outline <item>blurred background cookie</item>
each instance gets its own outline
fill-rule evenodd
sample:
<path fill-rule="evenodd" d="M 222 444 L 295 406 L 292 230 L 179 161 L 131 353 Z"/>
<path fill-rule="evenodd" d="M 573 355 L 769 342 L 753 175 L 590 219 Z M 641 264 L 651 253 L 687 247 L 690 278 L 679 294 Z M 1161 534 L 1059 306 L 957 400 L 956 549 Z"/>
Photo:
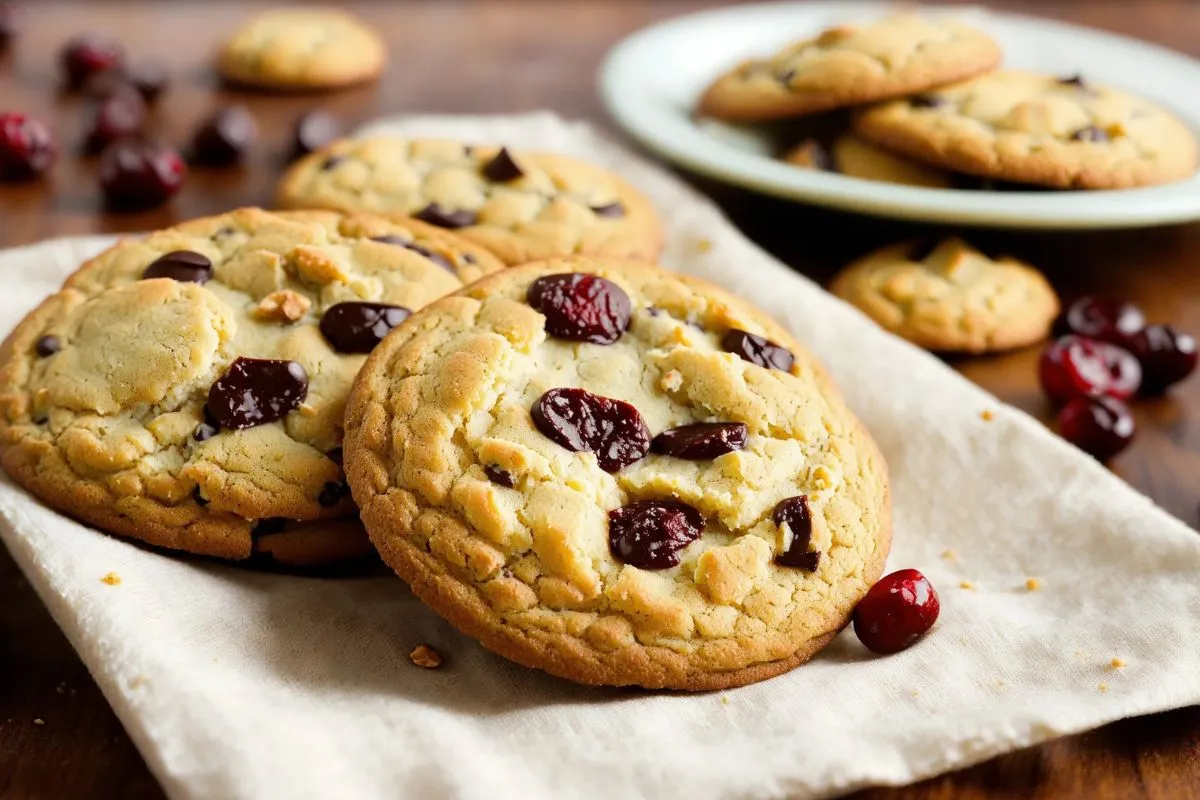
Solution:
<path fill-rule="evenodd" d="M 836 138 L 828 149 L 815 138 L 806 139 L 784 153 L 783 160 L 796 166 L 837 172 L 848 176 L 897 184 L 935 188 L 949 188 L 955 185 L 954 176 L 946 171 L 895 155 L 865 142 L 852 133 L 846 132 Z"/>

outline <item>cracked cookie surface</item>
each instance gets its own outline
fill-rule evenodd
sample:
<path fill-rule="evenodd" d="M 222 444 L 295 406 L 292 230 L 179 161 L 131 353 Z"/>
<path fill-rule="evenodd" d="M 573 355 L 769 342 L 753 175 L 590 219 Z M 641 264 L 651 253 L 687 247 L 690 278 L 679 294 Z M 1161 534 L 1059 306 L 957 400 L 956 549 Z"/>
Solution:
<path fill-rule="evenodd" d="M 314 565 L 370 552 L 345 485 L 340 461 L 343 410 L 350 385 L 366 355 L 337 351 L 323 335 L 321 321 L 336 304 L 388 303 L 415 309 L 502 265 L 488 252 L 421 223 L 328 212 L 271 213 L 244 208 L 121 242 L 87 262 L 10 333 L 0 358 L 0 462 L 9 475 L 49 505 L 103 529 L 159 546 L 230 559 L 244 559 L 256 554 L 296 566 Z M 249 361 L 248 379 L 238 384 L 235 359 L 269 359 L 286 364 L 283 371 Z M 215 399 L 229 401 L 224 410 L 212 406 Z M 231 390 L 224 394 L 213 386 L 223 381 Z M 292 365 L 303 370 L 303 390 Z"/>
<path fill-rule="evenodd" d="M 386 57 L 384 45 L 377 35 L 351 15 L 336 8 L 281 8 L 267 11 L 255 17 L 234 33 L 224 45 L 219 55 L 218 68 L 223 78 L 239 84 L 281 90 L 327 89 L 354 84 L 377 77 L 384 68 Z"/>
<path fill-rule="evenodd" d="M 992 259 L 960 240 L 951 238 L 932 248 L 925 242 L 906 242 L 885 247 L 853 263 L 835 277 L 829 290 L 864 312 L 884 328 L 920 346 L 935 351 L 981 353 L 1022 347 L 1045 339 L 1060 308 L 1057 296 L 1041 272 L 1015 259 L 1004 257 Z"/>
<path fill-rule="evenodd" d="M 457 142 L 380 136 L 339 141 L 297 163 L 283 176 L 277 191 L 277 203 L 286 208 L 328 208 L 345 211 L 389 212 L 410 215 L 450 229 L 496 253 L 508 264 L 574 254 L 653 258 L 659 254 L 663 236 L 658 216 L 648 200 L 619 177 L 583 161 L 555 154 L 517 152 L 494 146 L 467 146 Z"/>
<path fill-rule="evenodd" d="M 734 686 L 771 677 L 806 661 L 844 627 L 855 605 L 880 574 L 891 541 L 887 469 L 874 443 L 815 360 L 768 318 L 716 287 L 637 262 L 576 257 L 511 268 L 428 306 L 377 347 L 357 379 L 347 409 L 346 472 L 370 536 L 386 562 L 437 612 L 487 647 L 517 662 L 583 683 L 697 690 Z"/>
<path fill-rule="evenodd" d="M 1191 131 L 1170 113 L 1141 98 L 1094 84 L 1077 76 L 1062 77 L 1004 70 L 932 91 L 919 97 L 893 101 L 858 113 L 853 126 L 856 134 L 887 149 L 930 164 L 977 176 L 1064 189 L 1126 188 L 1176 181 L 1194 174 L 1197 163 L 1197 144 Z"/>
<path fill-rule="evenodd" d="M 828 29 L 816 37 L 794 43 L 769 58 L 747 60 L 720 77 L 703 93 L 697 109 L 701 115 L 734 121 L 757 121 L 787 118 L 884 100 L 923 91 L 979 74 L 995 67 L 1002 57 L 998 45 L 985 34 L 953 20 L 901 15 L 858 26 L 848 25 Z"/>

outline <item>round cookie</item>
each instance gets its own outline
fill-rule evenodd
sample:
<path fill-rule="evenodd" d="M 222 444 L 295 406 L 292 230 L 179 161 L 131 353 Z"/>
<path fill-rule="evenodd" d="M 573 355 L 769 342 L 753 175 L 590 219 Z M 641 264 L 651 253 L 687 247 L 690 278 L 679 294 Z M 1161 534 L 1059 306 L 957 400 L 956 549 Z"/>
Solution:
<path fill-rule="evenodd" d="M 341 469 L 342 420 L 346 396 L 369 347 L 405 314 L 393 306 L 415 309 L 502 265 L 488 252 L 422 223 L 326 212 L 273 213 L 243 209 L 123 241 L 86 263 L 11 332 L 0 354 L 0 463 L 10 476 L 49 505 L 100 528 L 158 546 L 229 559 L 245 559 L 255 555 L 298 566 L 317 565 L 370 552 Z"/>
<path fill-rule="evenodd" d="M 895 155 L 863 141 L 847 131 L 836 138 L 828 151 L 816 139 L 806 139 L 783 154 L 783 160 L 796 166 L 835 172 L 852 177 L 897 184 L 930 188 L 951 188 L 955 185 L 952 173 Z"/>
<path fill-rule="evenodd" d="M 992 70 L 1002 58 L 998 45 L 982 32 L 949 19 L 899 15 L 860 26 L 837 26 L 817 36 L 791 45 L 767 59 L 747 60 L 717 79 L 703 94 L 697 108 L 701 115 L 733 121 L 748 122 L 788 118 L 889 99 L 923 91 Z"/>
<path fill-rule="evenodd" d="M 1008 256 L 993 260 L 959 239 L 949 238 L 934 247 L 923 241 L 901 243 L 885 247 L 851 264 L 834 278 L 830 291 L 855 306 L 886 329 L 926 349 L 945 352 L 985 353 L 1020 347 L 1045 339 L 1059 310 L 1057 295 L 1041 273 L 1033 268 Z"/>
<path fill-rule="evenodd" d="M 475 147 L 444 140 L 416 140 L 379 136 L 370 138 L 342 140 L 297 162 L 283 177 L 277 191 L 277 204 L 287 208 L 328 208 L 340 210 L 402 213 L 450 229 L 498 254 L 508 265 L 573 254 L 655 258 L 661 249 L 663 236 L 659 218 L 648 200 L 620 178 L 591 164 L 561 155 L 515 152 L 493 146 Z"/>
<path fill-rule="evenodd" d="M 295 91 L 333 89 L 375 79 L 382 71 L 386 62 L 385 47 L 377 35 L 347 12 L 331 7 L 274 8 L 256 16 L 237 31 L 222 47 L 218 61 L 218 70 L 224 79 L 238 84 L 276 90 Z"/>
<path fill-rule="evenodd" d="M 872 440 L 816 361 L 768 318 L 714 286 L 639 262 L 576 257 L 536 263 L 500 272 L 429 306 L 380 344 L 361 371 L 347 407 L 346 470 L 365 525 L 382 557 L 435 611 L 488 648 L 516 662 L 582 683 L 700 690 L 735 686 L 774 676 L 810 659 L 848 622 L 854 606 L 880 574 L 891 542 L 887 467 Z"/>
<path fill-rule="evenodd" d="M 927 94 L 886 103 L 856 115 L 854 132 L 881 147 L 937 166 L 987 178 L 1035 184 L 1056 188 L 1103 189 L 1150 185 L 1183 179 L 1194 173 L 1197 163 L 1197 142 L 1186 126 L 1166 111 L 1144 100 L 1073 77 L 1063 78 L 1016 71 L 1002 71 L 949 86 Z"/>

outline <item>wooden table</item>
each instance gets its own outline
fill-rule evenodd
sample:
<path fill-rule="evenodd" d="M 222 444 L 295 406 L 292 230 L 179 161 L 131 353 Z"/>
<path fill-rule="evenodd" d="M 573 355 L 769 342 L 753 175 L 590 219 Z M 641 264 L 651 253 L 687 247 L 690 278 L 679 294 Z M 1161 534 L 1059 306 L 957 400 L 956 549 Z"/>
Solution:
<path fill-rule="evenodd" d="M 234 95 L 217 89 L 208 58 L 219 36 L 265 2 L 208 0 L 145 2 L 40 0 L 28 2 L 28 29 L 0 66 L 0 107 L 37 114 L 53 121 L 66 150 L 49 184 L 0 188 L 0 246 L 18 245 L 57 235 L 143 230 L 241 205 L 269 203 L 292 119 L 316 104 L 340 114 L 351 125 L 384 113 L 408 111 L 503 112 L 548 108 L 608 125 L 594 91 L 594 70 L 608 47 L 638 26 L 716 4 L 702 0 L 540 0 L 352 3 L 389 41 L 393 64 L 377 85 L 317 98 Z M 163 795 L 89 675 L 6 553 L 0 550 L 0 798 L 157 798 Z M 80 99 L 57 94 L 57 52 L 68 35 L 91 29 L 111 31 L 137 56 L 160 57 L 172 65 L 173 81 L 156 114 L 155 128 L 165 139 L 182 145 L 197 121 L 217 104 L 236 100 L 250 106 L 262 130 L 261 148 L 242 170 L 198 170 L 170 208 L 130 215 L 100 214 L 94 164 L 73 154 L 82 123 Z M 1200 798 L 1200 706 L 1122 722 L 1090 733 L 1050 743 L 904 789 L 863 791 L 859 798 Z M 1200 224 L 1126 233 L 1066 234 L 970 233 L 982 244 L 996 243 L 1044 268 L 1066 299 L 1087 292 L 1112 293 L 1142 303 L 1150 317 L 1200 333 Z M 805 273 L 824 280 L 839 265 L 875 245 L 913 234 L 915 226 L 808 209 L 697 181 L 751 237 Z M 1190 525 L 1197 525 L 1200 461 L 1200 378 L 1181 387 L 1168 399 L 1137 404 L 1140 438 L 1113 466 L 1117 473 Z M 991 4 L 1066 19 L 1142 37 L 1200 56 L 1200 4 L 1183 0 L 1031 0 Z M 1001 398 L 1045 419 L 1049 416 L 1035 381 L 1036 347 L 1001 357 L 964 360 L 954 366 Z"/>

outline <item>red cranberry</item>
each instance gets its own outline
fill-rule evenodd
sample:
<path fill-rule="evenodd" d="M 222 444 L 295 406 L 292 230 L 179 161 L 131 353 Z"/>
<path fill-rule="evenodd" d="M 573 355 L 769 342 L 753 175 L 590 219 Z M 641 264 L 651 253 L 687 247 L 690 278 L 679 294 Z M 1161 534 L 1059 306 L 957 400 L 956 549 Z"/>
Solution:
<path fill-rule="evenodd" d="M 677 427 L 666 430 L 655 436 L 651 443 L 651 447 L 654 452 L 689 460 L 701 460 L 714 459 L 722 455 L 744 448 L 748 435 L 748 427 L 745 423 L 731 422 L 702 422 Z"/>
<path fill-rule="evenodd" d="M 544 315 L 546 332 L 556 338 L 607 345 L 617 341 L 629 326 L 631 317 L 631 302 L 625 291 L 615 283 L 599 276 L 581 273 L 562 273 L 540 277 L 531 284 L 526 299 L 532 307 Z"/>
<path fill-rule="evenodd" d="M 1129 349 L 1131 340 L 1145 325 L 1145 318 L 1141 309 L 1134 304 L 1112 298 L 1086 296 L 1077 300 L 1068 307 L 1058 322 L 1057 328 L 1060 334 L 1072 333 L 1118 345 Z"/>
<path fill-rule="evenodd" d="M 651 446 L 649 433 L 638 410 L 630 403 L 597 395 L 580 388 L 556 388 L 546 392 L 536 401 L 531 411 L 533 421 L 540 433 L 571 452 L 593 452 L 596 456 L 598 464 L 605 472 L 613 473 L 645 456 Z"/>
<path fill-rule="evenodd" d="M 652 500 L 632 503 L 608 512 L 610 552 L 618 561 L 643 569 L 652 570 L 666 569 L 680 564 L 682 550 L 701 535 L 704 525 L 703 515 L 692 506 L 678 501 L 657 501 Z"/>
<path fill-rule="evenodd" d="M 0 181 L 14 181 L 25 180 L 39 175 L 47 170 L 53 163 L 57 150 L 54 138 L 48 127 L 40 121 L 19 113 L 0 113 Z"/>
<path fill-rule="evenodd" d="M 1039 376 L 1044 392 L 1056 403 L 1061 404 L 1076 396 L 1107 395 L 1125 400 L 1136 393 L 1141 383 L 1141 369 L 1136 359 L 1127 351 L 1117 346 L 1075 335 L 1067 335 L 1054 342 L 1043 352 L 1039 364 Z"/>
<path fill-rule="evenodd" d="M 1148 325 L 1134 337 L 1131 348 L 1141 364 L 1143 375 L 1142 392 L 1149 395 L 1161 394 L 1170 386 L 1182 380 L 1192 373 L 1197 364 L 1197 349 L 1195 339 L 1189 334 L 1178 332 L 1168 325 Z"/>
<path fill-rule="evenodd" d="M 879 654 L 892 654 L 912 646 L 933 626 L 939 614 L 940 604 L 937 593 L 922 573 L 914 569 L 906 569 L 889 574 L 876 583 L 859 603 L 854 612 L 853 619 L 855 633 L 867 648 Z"/>
<path fill-rule="evenodd" d="M 186 172 L 186 168 L 179 154 L 171 148 L 152 143 L 128 139 L 114 142 L 100 155 L 99 176 L 106 201 L 111 206 L 121 208 L 148 208 L 162 204 L 181 188 Z"/>
<path fill-rule="evenodd" d="M 257 139 L 257 126 L 251 113 L 244 106 L 232 106 L 218 111 L 202 124 L 193 138 L 191 156 L 197 163 L 216 166 L 227 166 L 241 161 Z"/>
<path fill-rule="evenodd" d="M 118 88 L 97 104 L 92 114 L 85 141 L 85 150 L 90 153 L 97 153 L 118 139 L 137 136 L 142 131 L 146 118 L 146 107 L 141 95 L 132 87 L 127 85 Z"/>
<path fill-rule="evenodd" d="M 1073 444 L 1101 461 L 1107 461 L 1128 446 L 1135 434 L 1135 422 L 1127 406 L 1122 402 L 1113 398 L 1103 397 L 1077 397 L 1068 402 L 1059 413 L 1058 420 L 1060 434 Z"/>
<path fill-rule="evenodd" d="M 124 51 L 119 43 L 102 34 L 89 33 L 75 37 L 68 42 L 62 51 L 61 60 L 68 86 L 72 88 L 80 88 L 91 75 L 107 70 L 120 68 L 124 58 Z"/>

